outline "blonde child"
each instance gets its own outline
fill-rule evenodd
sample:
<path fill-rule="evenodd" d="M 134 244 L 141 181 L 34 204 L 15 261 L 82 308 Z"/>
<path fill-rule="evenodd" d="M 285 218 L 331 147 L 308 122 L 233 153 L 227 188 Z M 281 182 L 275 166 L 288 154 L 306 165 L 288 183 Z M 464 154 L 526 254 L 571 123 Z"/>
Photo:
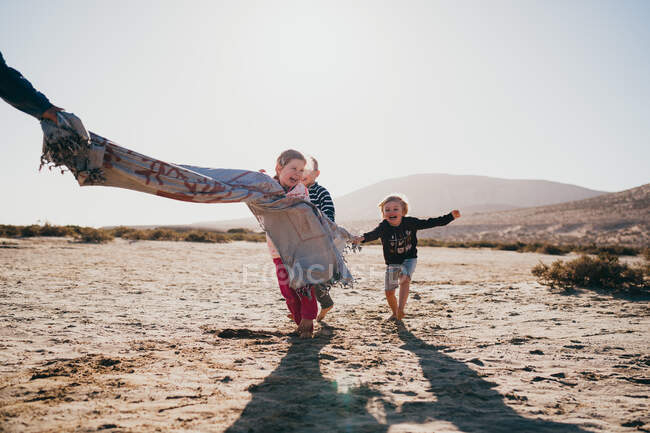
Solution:
<path fill-rule="evenodd" d="M 274 263 L 276 267 L 276 273 L 281 292 L 285 300 L 292 317 L 298 326 L 298 332 L 301 338 L 310 338 L 313 333 L 313 321 L 316 317 L 318 308 L 313 287 L 309 286 L 294 290 L 289 285 L 289 274 L 283 263 L 277 250 L 267 234 L 267 243 Z M 309 201 L 309 193 L 307 189 L 301 182 L 303 177 L 306 160 L 302 154 L 295 150 L 290 149 L 281 153 L 277 160 L 274 179 L 278 181 L 285 191 L 288 197 L 298 197 Z"/>
<path fill-rule="evenodd" d="M 405 315 L 405 306 L 408 298 L 410 282 L 417 263 L 417 230 L 446 225 L 461 216 L 459 210 L 454 210 L 448 214 L 436 218 L 422 219 L 405 216 L 408 212 L 408 204 L 406 198 L 402 195 L 388 195 L 379 205 L 384 220 L 373 230 L 362 235 L 354 238 L 354 242 L 368 242 L 380 238 L 382 243 L 384 259 L 387 266 L 385 276 L 385 295 L 392 312 L 388 320 L 402 320 Z M 399 303 L 395 297 L 395 290 L 399 285 Z"/>

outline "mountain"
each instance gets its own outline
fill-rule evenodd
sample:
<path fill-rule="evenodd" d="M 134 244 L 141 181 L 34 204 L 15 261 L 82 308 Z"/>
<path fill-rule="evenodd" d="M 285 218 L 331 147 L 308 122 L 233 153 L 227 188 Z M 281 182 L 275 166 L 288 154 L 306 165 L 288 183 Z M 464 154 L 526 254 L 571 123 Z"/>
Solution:
<path fill-rule="evenodd" d="M 605 192 L 592 190 L 573 185 L 541 180 L 512 180 L 481 176 L 434 174 L 421 174 L 391 179 L 368 186 L 343 196 L 334 198 L 337 215 L 337 222 L 357 226 L 369 221 L 378 221 L 381 217 L 377 205 L 388 193 L 396 191 L 406 194 L 410 203 L 410 216 L 434 216 L 445 213 L 452 209 L 459 209 L 466 215 L 481 212 L 490 212 L 558 203 L 598 196 Z M 237 227 L 242 227 L 255 229 L 259 227 L 256 220 L 253 217 L 222 221 L 201 222 L 190 225 L 195 228 L 214 229 L 222 230 Z"/>
<path fill-rule="evenodd" d="M 390 192 L 401 192 L 409 198 L 410 216 L 436 216 L 448 212 L 452 209 L 459 209 L 465 213 L 488 212 L 552 204 L 589 198 L 604 194 L 604 191 L 597 191 L 572 185 L 542 180 L 516 180 L 479 176 L 438 174 L 419 174 L 405 177 L 390 179 L 368 186 L 343 196 L 334 199 L 338 218 L 341 222 L 381 218 L 377 204 Z"/>

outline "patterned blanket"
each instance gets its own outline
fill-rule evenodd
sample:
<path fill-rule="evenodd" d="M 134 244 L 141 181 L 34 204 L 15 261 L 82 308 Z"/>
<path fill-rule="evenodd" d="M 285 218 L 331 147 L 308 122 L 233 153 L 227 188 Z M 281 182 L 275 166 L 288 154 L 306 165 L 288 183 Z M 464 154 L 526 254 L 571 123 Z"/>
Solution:
<path fill-rule="evenodd" d="M 273 178 L 256 171 L 200 167 L 167 163 L 138 153 L 120 146 L 109 140 L 86 130 L 81 120 L 72 113 L 60 112 L 58 116 L 58 125 L 48 120 L 40 121 L 44 136 L 41 166 L 66 167 L 75 177 L 81 186 L 96 185 L 130 189 L 173 199 L 192 202 L 207 203 L 245 202 L 272 240 L 290 274 L 290 286 L 296 290 L 308 284 L 316 284 L 327 287 L 337 283 L 348 284 L 352 282 L 352 277 L 343 259 L 343 250 L 352 236 L 346 230 L 332 222 L 314 205 L 304 200 L 285 196 L 283 188 Z"/>

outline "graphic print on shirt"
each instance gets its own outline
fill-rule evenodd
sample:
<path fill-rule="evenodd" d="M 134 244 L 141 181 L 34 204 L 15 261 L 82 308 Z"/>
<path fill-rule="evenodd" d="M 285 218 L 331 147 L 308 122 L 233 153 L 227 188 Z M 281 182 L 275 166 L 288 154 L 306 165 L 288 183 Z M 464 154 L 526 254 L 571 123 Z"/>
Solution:
<path fill-rule="evenodd" d="M 412 246 L 412 230 L 400 231 L 402 230 L 392 233 L 389 242 L 391 254 L 397 254 L 401 255 L 411 250 Z"/>

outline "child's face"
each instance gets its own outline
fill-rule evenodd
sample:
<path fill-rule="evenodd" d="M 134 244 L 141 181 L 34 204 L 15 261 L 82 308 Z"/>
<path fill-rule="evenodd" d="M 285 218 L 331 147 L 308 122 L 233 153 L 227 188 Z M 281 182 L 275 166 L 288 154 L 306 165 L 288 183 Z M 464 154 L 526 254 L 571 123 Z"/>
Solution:
<path fill-rule="evenodd" d="M 385 203 L 382 209 L 383 217 L 390 225 L 394 226 L 398 226 L 401 224 L 402 218 L 404 215 L 404 211 L 403 207 L 401 203 L 397 201 L 390 201 Z"/>
<path fill-rule="evenodd" d="M 302 183 L 306 186 L 308 187 L 315 183 L 316 180 L 320 173 L 319 170 L 310 170 L 306 169 L 303 175 Z"/>
<path fill-rule="evenodd" d="M 292 159 L 284 166 L 276 165 L 276 173 L 278 177 L 280 184 L 285 188 L 290 189 L 296 186 L 302 180 L 304 172 L 305 162 L 299 159 Z"/>

